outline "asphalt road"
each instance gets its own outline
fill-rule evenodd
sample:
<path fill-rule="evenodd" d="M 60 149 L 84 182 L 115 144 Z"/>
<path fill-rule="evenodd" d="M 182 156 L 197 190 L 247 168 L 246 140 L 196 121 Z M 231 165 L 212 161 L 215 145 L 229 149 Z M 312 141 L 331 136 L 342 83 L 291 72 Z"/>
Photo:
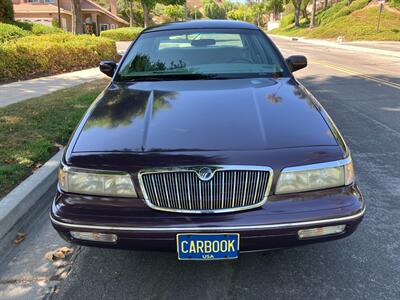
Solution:
<path fill-rule="evenodd" d="M 327 299 L 400 299 L 400 71 L 400 59 L 326 48 L 278 39 L 277 43 L 284 54 L 305 54 L 309 59 L 309 67 L 296 73 L 297 77 L 321 102 L 333 118 L 350 146 L 355 163 L 359 182 L 368 204 L 366 217 L 356 233 L 347 239 L 297 248 L 264 253 L 241 255 L 239 260 L 228 262 L 178 262 L 175 253 L 156 253 L 74 247 L 74 253 L 65 259 L 49 263 L 44 257 L 45 253 L 60 246 L 68 245 L 60 239 L 52 229 L 45 212 L 32 227 L 25 240 L 8 255 L 0 266 L 0 299 L 7 298 L 102 299 Z"/>

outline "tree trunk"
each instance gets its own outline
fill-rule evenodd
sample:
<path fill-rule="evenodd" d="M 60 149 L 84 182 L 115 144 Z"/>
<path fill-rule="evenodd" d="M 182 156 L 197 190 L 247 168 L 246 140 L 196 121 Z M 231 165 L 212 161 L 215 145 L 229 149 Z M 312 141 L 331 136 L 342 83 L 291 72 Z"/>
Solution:
<path fill-rule="evenodd" d="M 187 21 L 188 19 L 188 12 L 187 1 L 185 0 L 184 7 L 184 20 Z"/>
<path fill-rule="evenodd" d="M 148 7 L 145 1 L 146 0 L 141 0 L 142 7 L 143 11 L 144 19 L 144 28 L 147 28 L 149 25 L 149 14 Z"/>
<path fill-rule="evenodd" d="M 72 32 L 75 34 L 82 34 L 83 32 L 83 26 L 82 17 L 80 0 L 71 0 L 72 20 Z"/>
<path fill-rule="evenodd" d="M 129 19 L 130 23 L 130 27 L 133 27 L 133 0 L 129 0 L 130 2 L 130 14 Z"/>
<path fill-rule="evenodd" d="M 295 28 L 299 28 L 300 26 L 300 18 L 301 8 L 301 4 L 302 0 L 294 0 L 293 2 L 295 9 Z"/>
<path fill-rule="evenodd" d="M 304 19 L 309 20 L 308 13 L 307 12 L 307 8 L 303 8 L 302 10 L 301 8 L 301 11 L 303 18 L 306 18 Z"/>
<path fill-rule="evenodd" d="M 315 21 L 316 5 L 316 0 L 312 0 L 312 10 L 311 15 L 310 28 L 316 27 L 315 26 Z"/>

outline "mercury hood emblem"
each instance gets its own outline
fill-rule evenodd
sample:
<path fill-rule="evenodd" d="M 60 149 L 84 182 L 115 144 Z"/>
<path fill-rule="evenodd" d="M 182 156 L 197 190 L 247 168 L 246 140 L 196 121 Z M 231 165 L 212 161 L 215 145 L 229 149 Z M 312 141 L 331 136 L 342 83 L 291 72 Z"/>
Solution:
<path fill-rule="evenodd" d="M 197 174 L 200 180 L 204 181 L 208 181 L 208 180 L 212 179 L 213 175 L 213 173 L 211 169 L 207 167 L 204 167 L 199 170 Z"/>

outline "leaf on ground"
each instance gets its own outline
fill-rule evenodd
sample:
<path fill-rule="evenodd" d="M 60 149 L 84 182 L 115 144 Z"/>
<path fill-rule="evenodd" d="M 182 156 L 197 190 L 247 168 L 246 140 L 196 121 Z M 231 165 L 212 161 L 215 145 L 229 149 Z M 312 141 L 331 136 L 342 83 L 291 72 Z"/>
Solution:
<path fill-rule="evenodd" d="M 54 143 L 54 146 L 60 150 L 64 147 L 63 145 L 56 143 Z"/>
<path fill-rule="evenodd" d="M 14 241 L 15 244 L 20 244 L 25 238 L 25 233 L 21 232 L 18 232 L 16 237 Z"/>
<path fill-rule="evenodd" d="M 45 258 L 49 260 L 50 261 L 58 260 L 59 259 L 63 259 L 67 256 L 73 253 L 73 248 L 66 247 L 62 247 L 52 251 L 50 251 L 45 254 Z"/>
<path fill-rule="evenodd" d="M 35 170 L 39 169 L 42 165 L 41 163 L 37 163 L 33 166 L 33 170 Z"/>

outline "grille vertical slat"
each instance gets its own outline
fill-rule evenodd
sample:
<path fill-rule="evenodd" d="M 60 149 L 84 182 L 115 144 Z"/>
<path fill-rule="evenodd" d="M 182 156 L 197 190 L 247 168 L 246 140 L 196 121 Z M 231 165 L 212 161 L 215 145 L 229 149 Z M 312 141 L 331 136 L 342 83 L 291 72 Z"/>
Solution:
<path fill-rule="evenodd" d="M 216 169 L 211 179 L 207 181 L 200 180 L 198 174 L 194 170 L 170 171 L 162 171 L 140 174 L 141 183 L 148 202 L 153 206 L 172 210 L 185 211 L 214 211 L 232 209 L 240 209 L 244 207 L 251 207 L 265 200 L 270 178 L 270 171 L 266 170 L 244 170 Z"/>
<path fill-rule="evenodd" d="M 224 192 L 225 184 L 223 184 L 224 182 L 224 175 L 226 174 L 222 173 L 222 178 L 220 183 L 221 189 L 222 187 L 221 197 L 222 201 L 221 199 L 221 207 L 222 209 L 225 208 L 224 203 L 224 199 L 225 195 Z"/>
<path fill-rule="evenodd" d="M 232 192 L 232 202 L 231 207 L 237 207 L 235 206 L 236 192 L 236 188 L 235 190 L 236 182 L 236 171 L 233 172 L 234 180 L 232 186 L 231 184 Z"/>

